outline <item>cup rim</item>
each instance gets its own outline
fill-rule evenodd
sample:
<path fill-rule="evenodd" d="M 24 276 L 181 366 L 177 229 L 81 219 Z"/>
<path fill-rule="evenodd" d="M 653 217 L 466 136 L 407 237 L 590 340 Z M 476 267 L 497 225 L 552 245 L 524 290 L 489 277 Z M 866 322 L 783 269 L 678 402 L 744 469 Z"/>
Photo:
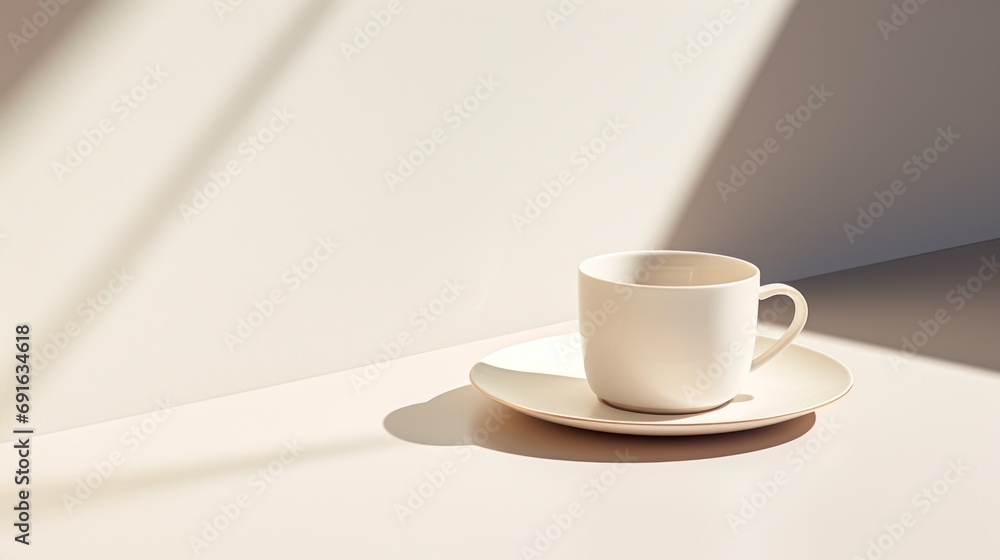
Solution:
<path fill-rule="evenodd" d="M 735 257 L 715 253 L 679 250 L 630 250 L 602 254 L 587 258 L 578 265 L 578 273 L 593 280 L 610 284 L 655 290 L 700 290 L 727 287 L 747 282 L 759 281 L 760 271 L 758 267 L 749 261 Z M 750 276 L 732 281 L 698 285 L 672 286 L 642 284 L 606 279 L 584 271 L 584 267 L 597 261 L 614 258 L 619 258 L 627 255 L 696 255 L 710 257 L 750 267 L 753 272 Z"/>

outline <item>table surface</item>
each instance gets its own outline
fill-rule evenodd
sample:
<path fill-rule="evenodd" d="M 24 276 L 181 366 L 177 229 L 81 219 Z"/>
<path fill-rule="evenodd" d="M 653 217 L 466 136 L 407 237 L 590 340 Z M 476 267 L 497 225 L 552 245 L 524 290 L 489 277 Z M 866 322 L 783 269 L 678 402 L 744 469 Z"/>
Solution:
<path fill-rule="evenodd" d="M 6 537 L 3 549 L 13 558 L 607 558 L 995 558 L 999 543 L 997 500 L 1000 495 L 1000 373 L 918 355 L 894 367 L 887 348 L 806 331 L 798 342 L 832 355 L 852 369 L 856 384 L 849 395 L 813 414 L 771 427 L 731 434 L 677 438 L 611 435 L 554 425 L 500 408 L 469 387 L 468 370 L 481 356 L 514 343 L 571 331 L 574 323 L 563 323 L 395 360 L 364 386 L 361 368 L 37 437 L 32 442 L 32 545 L 29 552 Z M 4 443 L 2 465 L 14 465 L 14 446 Z M 4 504 L 14 502 L 13 486 L 7 483 Z"/>

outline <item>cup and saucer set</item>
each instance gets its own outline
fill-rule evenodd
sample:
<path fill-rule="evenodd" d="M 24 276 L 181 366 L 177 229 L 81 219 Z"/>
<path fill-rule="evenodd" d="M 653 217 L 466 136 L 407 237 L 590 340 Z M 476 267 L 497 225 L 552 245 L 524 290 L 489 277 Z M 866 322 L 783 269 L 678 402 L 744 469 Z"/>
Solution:
<path fill-rule="evenodd" d="M 783 422 L 810 413 L 844 396 L 854 384 L 850 370 L 831 356 L 792 342 L 805 325 L 808 305 L 798 290 L 783 284 L 760 285 L 760 269 L 747 261 L 722 255 L 681 251 L 633 251 L 596 256 L 583 262 L 578 270 L 579 332 L 529 341 L 494 352 L 473 366 L 469 377 L 474 388 L 492 400 L 539 419 L 583 429 L 624 434 L 666 436 L 699 435 L 741 431 Z M 777 340 L 757 334 L 758 301 L 780 295 L 790 296 L 795 308 L 791 324 Z"/>

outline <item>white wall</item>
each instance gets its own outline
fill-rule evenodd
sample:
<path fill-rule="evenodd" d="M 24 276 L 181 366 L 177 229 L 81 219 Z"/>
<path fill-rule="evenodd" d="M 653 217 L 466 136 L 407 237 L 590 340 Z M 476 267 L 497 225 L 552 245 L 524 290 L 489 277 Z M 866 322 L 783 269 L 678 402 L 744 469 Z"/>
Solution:
<path fill-rule="evenodd" d="M 360 54 L 347 62 L 341 48 L 384 2 L 246 2 L 221 19 L 206 0 L 184 2 L 101 2 L 58 14 L 15 54 L 5 54 L 13 70 L 0 91 L 0 324 L 31 323 L 36 355 L 47 345 L 53 358 L 35 362 L 36 428 L 49 431 L 153 409 L 156 399 L 188 402 L 345 369 L 370 361 L 393 339 L 410 334 L 409 354 L 570 318 L 575 314 L 575 264 L 587 256 L 612 250 L 656 246 L 683 210 L 690 192 L 777 34 L 792 2 L 645 2 L 587 2 L 553 30 L 545 16 L 559 1 L 459 4 L 402 1 L 403 8 Z M 448 137 L 405 183 L 391 193 L 383 173 L 437 127 Z M 575 180 L 536 221 L 519 232 L 510 218 L 565 168 Z M 286 298 L 252 335 L 231 353 L 223 337 L 275 289 Z M 726 8 L 733 20 L 691 64 L 679 68 L 671 56 Z M 115 127 L 78 166 L 58 179 L 52 165 L 105 118 Z M 233 158 L 242 170 L 199 214 L 185 218 L 179 209 Z M 628 128 L 583 172 L 570 160 L 575 150 L 601 133 L 607 119 L 620 119 Z M 328 237 L 341 245 L 298 289 L 283 280 L 284 272 L 310 255 L 318 238 Z M 253 162 L 238 150 L 246 137 L 269 123 L 275 107 L 295 116 Z M 457 130 L 444 114 L 489 76 L 501 84 Z M 468 286 L 425 331 L 410 317 L 438 297 L 448 279 Z M 141 83 L 149 66 L 167 73 L 141 103 L 127 112 L 113 101 Z M 121 268 L 135 278 L 99 312 L 86 310 Z M 391 364 L 367 391 L 391 390 Z M 18 32 L 18 20 L 5 17 L 2 30 Z"/>

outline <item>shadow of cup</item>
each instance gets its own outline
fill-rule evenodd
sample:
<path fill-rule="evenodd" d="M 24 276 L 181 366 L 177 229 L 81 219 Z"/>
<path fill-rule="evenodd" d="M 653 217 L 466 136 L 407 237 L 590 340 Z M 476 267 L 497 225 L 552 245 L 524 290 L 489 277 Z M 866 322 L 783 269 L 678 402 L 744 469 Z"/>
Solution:
<path fill-rule="evenodd" d="M 743 454 L 769 448 L 793 441 L 808 432 L 815 423 L 815 412 L 782 423 L 750 430 L 720 434 L 695 436 L 651 436 L 625 435 L 591 431 L 564 426 L 536 419 L 494 402 L 468 385 L 441 394 L 427 402 L 411 405 L 395 410 L 384 419 L 384 426 L 389 433 L 402 440 L 425 445 L 452 446 L 474 445 L 488 449 L 522 456 L 557 460 L 608 463 L 620 460 L 620 453 L 627 449 L 632 462 L 666 462 L 694 460 Z"/>

